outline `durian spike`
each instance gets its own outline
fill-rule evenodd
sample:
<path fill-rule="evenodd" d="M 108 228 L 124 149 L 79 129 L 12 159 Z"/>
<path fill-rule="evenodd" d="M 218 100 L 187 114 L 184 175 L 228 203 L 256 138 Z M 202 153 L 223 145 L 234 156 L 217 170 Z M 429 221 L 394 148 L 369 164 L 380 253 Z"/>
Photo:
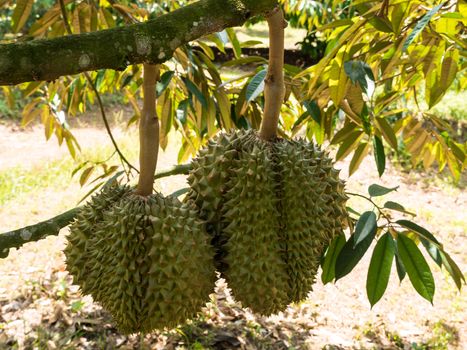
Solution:
<path fill-rule="evenodd" d="M 282 9 L 278 7 L 267 16 L 267 20 L 269 27 L 269 63 L 267 76 L 265 80 L 265 87 L 264 91 L 265 99 L 264 115 L 260 131 L 260 137 L 264 140 L 271 140 L 276 138 L 281 107 L 284 99 L 285 92 L 283 68 L 284 64 L 284 29 L 288 23 L 285 21 Z"/>
<path fill-rule="evenodd" d="M 143 109 L 139 125 L 140 145 L 140 171 L 139 180 L 136 193 L 142 196 L 147 196 L 152 194 L 154 180 L 154 176 L 157 164 L 159 144 L 159 122 L 156 110 L 156 90 L 155 86 L 160 76 L 160 66 L 156 65 L 144 64 L 143 81 L 143 88 L 144 96 Z"/>

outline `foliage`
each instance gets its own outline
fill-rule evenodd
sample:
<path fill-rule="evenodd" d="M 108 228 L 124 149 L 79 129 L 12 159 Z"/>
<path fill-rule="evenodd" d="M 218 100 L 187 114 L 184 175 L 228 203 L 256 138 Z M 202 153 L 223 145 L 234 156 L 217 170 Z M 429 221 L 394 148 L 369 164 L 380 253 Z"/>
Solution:
<path fill-rule="evenodd" d="M 465 145 L 455 141 L 452 128 L 432 112 L 432 108 L 439 103 L 454 81 L 458 90 L 465 86 L 466 80 L 462 72 L 465 64 L 460 52 L 466 47 L 460 39 L 465 20 L 456 4 L 446 3 L 437 5 L 433 2 L 408 1 L 404 2 L 390 1 L 377 2 L 365 1 L 352 6 L 357 10 L 357 16 L 343 21 L 336 21 L 319 29 L 328 37 L 327 55 L 320 63 L 307 69 L 296 76 L 303 87 L 301 99 L 315 102 L 320 108 L 322 117 L 319 126 L 312 117 L 302 119 L 300 125 L 308 124 L 309 137 L 313 136 L 318 140 L 327 139 L 339 147 L 336 159 L 341 159 L 354 151 L 350 172 L 354 172 L 361 158 L 372 148 L 378 159 L 385 157 L 383 148 L 378 146 L 378 140 L 383 140 L 397 152 L 399 138 L 411 155 L 413 167 L 421 162 L 425 168 L 430 168 L 436 160 L 441 171 L 446 165 L 457 180 L 465 166 Z M 405 108 L 411 100 L 416 107 L 414 111 Z M 334 133 L 336 120 L 342 122 L 338 132 Z M 427 106 L 418 102 L 424 94 Z M 434 7 L 427 8 L 428 3 Z"/>
<path fill-rule="evenodd" d="M 461 90 L 465 89 L 465 14 L 467 5 L 462 1 L 382 0 L 322 1 L 288 0 L 282 2 L 292 24 L 308 27 L 310 31 L 309 38 L 318 38 L 321 46 L 310 52 L 322 60 L 307 69 L 285 65 L 286 95 L 280 123 L 280 136 L 287 137 L 301 135 L 320 144 L 327 142 L 337 148 L 336 161 L 351 155 L 349 174 L 355 173 L 366 155 L 373 151 L 379 175 L 384 175 L 388 148 L 396 152 L 403 148 L 410 156 L 412 166 L 422 165 L 427 169 L 437 164 L 439 171 L 447 167 L 455 179 L 459 179 L 466 163 L 466 142 L 458 140 L 452 127 L 436 114 L 436 107 L 449 89 Z M 261 56 L 242 56 L 242 48 L 253 44 L 239 41 L 231 28 L 177 49 L 171 59 L 162 65 L 162 76 L 157 88 L 157 110 L 161 124 L 161 147 L 166 148 L 170 131 L 174 129 L 183 136 L 177 161 L 185 162 L 219 130 L 259 128 L 264 110 L 263 90 L 267 61 Z M 388 275 L 394 261 L 401 280 L 407 275 L 419 294 L 431 302 L 435 290 L 431 272 L 417 244 L 421 243 L 439 266 L 446 269 L 460 289 L 463 281 L 463 275 L 440 243 L 430 232 L 405 219 L 392 220 L 394 211 L 410 215 L 401 204 L 389 201 L 381 208 L 371 198 L 391 191 L 372 186 L 368 198 L 374 208 L 361 214 L 354 211 L 355 229 L 347 240 L 342 236 L 332 243 L 323 261 L 323 282 L 337 280 L 349 273 L 376 239 L 368 276 L 367 291 L 371 305 L 377 302 L 386 288 Z M 32 82 L 1 89 L 11 106 L 15 104 L 19 90 L 21 99 L 30 99 L 22 113 L 23 126 L 37 119 L 44 125 L 46 137 L 54 135 L 60 143 L 65 143 L 73 157 L 78 157 L 79 146 L 68 125 L 67 118 L 85 112 L 96 100 L 96 94 L 120 92 L 135 111 L 130 123 L 136 122 L 142 114 L 138 102 L 141 95 L 142 75 L 141 67 L 132 66 L 121 72 L 104 70 L 90 73 L 90 81 L 81 75 L 61 78 L 53 82 Z M 66 1 L 64 14 L 57 3 L 28 0 L 0 0 L 0 7 L 7 9 L 0 16 L 1 30 L 8 28 L 9 33 L 0 38 L 0 43 L 62 36 L 67 33 L 64 19 L 68 18 L 74 34 L 106 29 L 135 21 L 143 21 L 183 6 L 187 1 Z M 102 184 L 107 176 L 115 176 L 119 168 L 107 166 L 105 162 L 84 162 L 76 168 L 81 185 L 94 182 Z M 215 62 L 214 47 L 224 53 L 226 44 L 232 46 L 235 58 L 221 65 Z M 250 68 L 227 82 L 222 76 L 222 68 L 246 66 Z M 105 170 L 99 173 L 95 171 L 96 166 Z M 128 175 L 132 169 L 123 166 Z M 47 5 L 44 9 L 34 6 Z"/>
<path fill-rule="evenodd" d="M 420 243 L 438 267 L 443 268 L 449 273 L 456 285 L 460 289 L 465 279 L 460 269 L 433 234 L 412 221 L 414 214 L 406 210 L 401 204 L 391 201 L 386 201 L 382 206 L 375 203 L 375 198 L 384 196 L 398 189 L 396 188 L 388 188 L 374 184 L 368 187 L 368 196 L 360 194 L 348 193 L 348 195 L 360 197 L 366 199 L 372 206 L 371 211 L 366 211 L 361 214 L 352 209 L 348 209 L 354 214 L 355 229 L 347 241 L 343 235 L 335 238 L 329 246 L 322 262 L 322 282 L 326 284 L 334 280 L 338 280 L 348 274 L 355 267 L 365 254 L 376 238 L 376 245 L 373 251 L 368 271 L 366 288 L 369 302 L 372 306 L 378 302 L 383 295 L 387 287 L 392 266 L 395 265 L 400 281 L 407 276 L 417 292 L 424 298 L 432 303 L 435 290 L 435 285 L 431 270 L 418 246 Z M 395 219 L 394 217 L 402 215 L 410 218 Z"/>

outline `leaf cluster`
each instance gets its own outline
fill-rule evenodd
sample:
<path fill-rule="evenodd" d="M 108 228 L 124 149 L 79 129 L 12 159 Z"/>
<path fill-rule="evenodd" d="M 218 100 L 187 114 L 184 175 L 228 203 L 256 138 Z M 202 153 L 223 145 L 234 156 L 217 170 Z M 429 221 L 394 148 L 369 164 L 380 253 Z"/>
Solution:
<path fill-rule="evenodd" d="M 352 271 L 361 260 L 372 244 L 376 241 L 369 265 L 366 283 L 367 296 L 371 306 L 375 305 L 382 297 L 386 291 L 391 273 L 392 266 L 395 265 L 400 282 L 407 276 L 415 289 L 421 296 L 432 303 L 435 291 L 435 282 L 430 268 L 418 246 L 420 244 L 424 247 L 427 253 L 439 268 L 444 268 L 453 279 L 459 291 L 465 279 L 460 269 L 440 243 L 431 232 L 415 223 L 411 220 L 403 219 L 394 220 L 391 215 L 395 212 L 415 216 L 398 203 L 387 200 L 383 206 L 378 206 L 372 198 L 383 196 L 398 189 L 396 188 L 388 188 L 375 184 L 368 187 L 368 197 L 360 194 L 348 194 L 365 198 L 373 205 L 372 210 L 366 211 L 361 214 L 350 208 L 349 210 L 354 214 L 355 227 L 347 240 L 344 234 L 335 238 L 330 244 L 322 261 L 322 272 L 321 279 L 324 284 L 341 279 Z"/>

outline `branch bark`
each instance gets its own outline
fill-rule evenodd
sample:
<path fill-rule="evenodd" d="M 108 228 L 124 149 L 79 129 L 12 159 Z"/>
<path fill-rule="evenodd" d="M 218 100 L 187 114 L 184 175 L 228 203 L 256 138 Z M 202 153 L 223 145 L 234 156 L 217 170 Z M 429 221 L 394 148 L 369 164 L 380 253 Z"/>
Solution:
<path fill-rule="evenodd" d="M 67 211 L 48 220 L 32 225 L 4 233 L 0 234 L 0 259 L 8 257 L 9 249 L 14 248 L 19 248 L 25 244 L 43 239 L 51 235 L 58 235 L 61 229 L 69 225 L 74 219 L 81 207 L 77 207 Z M 157 179 L 174 175 L 186 175 L 191 169 L 191 164 L 180 164 L 169 169 L 163 170 L 155 174 L 154 179 Z"/>
<path fill-rule="evenodd" d="M 177 47 L 208 34 L 220 31 L 226 28 L 241 25 L 249 18 L 273 9 L 277 4 L 277 0 L 201 0 L 150 21 L 91 33 L 73 35 L 50 39 L 0 45 L 0 85 L 13 85 L 30 81 L 53 81 L 61 76 L 102 69 L 124 70 L 128 65 L 141 63 L 158 64 L 164 62 L 171 57 Z"/>

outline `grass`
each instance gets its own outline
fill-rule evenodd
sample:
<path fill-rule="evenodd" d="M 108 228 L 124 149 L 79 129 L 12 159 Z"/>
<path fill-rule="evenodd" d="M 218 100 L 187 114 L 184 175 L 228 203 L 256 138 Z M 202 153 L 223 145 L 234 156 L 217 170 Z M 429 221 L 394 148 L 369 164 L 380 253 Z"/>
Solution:
<path fill-rule="evenodd" d="M 43 161 L 37 164 L 21 166 L 0 170 L 0 205 L 3 205 L 10 201 L 25 199 L 30 193 L 44 190 L 65 191 L 71 183 L 77 183 L 81 172 L 79 172 L 72 178 L 72 171 L 81 163 L 85 161 L 98 162 L 109 158 L 114 150 L 111 145 L 101 146 L 85 149 L 80 153 L 74 161 L 69 155 L 62 158 L 49 161 Z M 137 141 L 136 136 L 129 133 L 118 140 L 119 146 L 126 156 L 132 160 L 136 159 L 137 153 Z M 118 159 L 115 154 L 108 164 L 111 165 L 119 165 Z M 87 192 L 93 186 L 89 186 L 82 189 Z M 93 176 L 97 175 L 100 172 L 96 170 Z"/>
<path fill-rule="evenodd" d="M 463 91 L 457 92 L 453 91 L 449 91 L 443 98 L 441 102 L 432 109 L 432 112 L 437 115 L 446 120 L 467 121 L 467 110 L 465 107 L 465 102 L 467 98 L 467 91 Z"/>
<path fill-rule="evenodd" d="M 52 188 L 58 191 L 63 190 L 70 181 L 70 170 L 73 166 L 73 162 L 71 158 L 67 158 L 46 163 L 29 168 L 21 166 L 1 171 L 0 172 L 0 205 L 3 205 L 9 201 L 14 200 L 26 195 L 31 192 L 46 188 Z"/>

